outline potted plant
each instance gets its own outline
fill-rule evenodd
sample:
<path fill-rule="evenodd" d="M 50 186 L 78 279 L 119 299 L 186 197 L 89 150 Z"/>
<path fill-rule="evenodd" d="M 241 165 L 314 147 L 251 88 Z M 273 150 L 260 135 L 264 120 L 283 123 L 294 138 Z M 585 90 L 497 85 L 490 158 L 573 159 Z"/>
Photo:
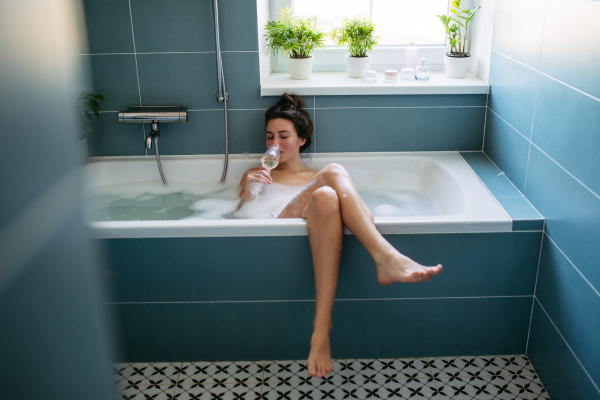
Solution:
<path fill-rule="evenodd" d="M 331 37 L 336 44 L 340 46 L 348 46 L 349 52 L 346 56 L 348 76 L 351 78 L 362 78 L 362 72 L 370 69 L 371 61 L 371 55 L 367 53 L 372 51 L 373 47 L 377 45 L 380 38 L 374 35 L 375 26 L 372 20 L 369 18 L 359 16 L 355 17 L 348 17 L 344 19 L 342 27 L 333 29 L 330 33 Z"/>
<path fill-rule="evenodd" d="M 100 94 L 95 94 L 84 91 L 79 95 L 78 100 L 79 111 L 81 115 L 82 120 L 80 145 L 82 149 L 81 151 L 84 155 L 86 160 L 88 155 L 87 144 L 88 134 L 92 132 L 92 128 L 88 122 L 92 121 L 91 113 L 93 112 L 95 116 L 99 119 L 99 112 L 100 106 L 98 100 L 106 105 L 105 98 Z M 87 131 L 85 133 L 83 129 Z"/>
<path fill-rule="evenodd" d="M 473 21 L 475 14 L 482 6 L 476 6 L 471 9 L 460 10 L 460 6 L 461 0 L 452 0 L 451 4 L 449 16 L 441 15 L 437 15 L 443 24 L 448 37 L 451 51 L 446 53 L 444 60 L 445 74 L 451 78 L 466 78 L 470 63 L 471 55 L 465 51 L 465 44 L 469 23 Z M 464 28 L 464 35 L 461 29 Z"/>
<path fill-rule="evenodd" d="M 267 55 L 271 51 L 275 54 L 282 53 L 287 59 L 290 72 L 291 79 L 309 79 L 311 75 L 313 60 L 312 54 L 316 49 L 324 47 L 325 35 L 322 31 L 320 26 L 316 24 L 316 16 L 299 15 L 294 15 L 289 7 L 281 10 L 279 21 L 269 21 L 266 26 Z"/>

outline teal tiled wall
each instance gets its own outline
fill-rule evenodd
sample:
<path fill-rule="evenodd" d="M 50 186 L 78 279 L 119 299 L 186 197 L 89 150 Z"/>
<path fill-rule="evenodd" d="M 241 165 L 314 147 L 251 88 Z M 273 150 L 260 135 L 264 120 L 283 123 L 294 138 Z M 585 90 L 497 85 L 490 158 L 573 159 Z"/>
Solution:
<path fill-rule="evenodd" d="M 600 269 L 598 265 L 600 253 L 600 182 L 598 178 L 600 142 L 600 29 L 597 21 L 600 17 L 600 3 L 591 1 L 576 1 L 565 8 L 556 0 L 529 1 L 526 5 L 517 0 L 499 0 L 496 4 L 490 75 L 491 86 L 484 143 L 484 151 L 546 219 L 546 225 L 541 252 L 528 349 L 528 355 L 553 399 L 600 399 L 600 339 Z"/>
<path fill-rule="evenodd" d="M 224 152 L 224 127 L 222 107 L 216 100 L 217 83 L 212 5 L 210 0 L 115 0 L 105 1 L 85 0 L 89 42 L 89 54 L 77 56 L 87 59 L 93 72 L 94 91 L 104 95 L 108 101 L 100 120 L 95 122 L 89 142 L 90 156 L 122 156 L 146 154 L 143 139 L 149 128 L 138 125 L 122 128 L 116 123 L 116 113 L 134 105 L 183 105 L 189 108 L 189 124 L 161 128 L 161 151 L 168 155 L 219 154 Z M 307 107 L 315 126 L 313 145 L 310 150 L 316 152 L 462 150 L 478 152 L 482 149 L 486 95 L 418 96 L 306 96 Z M 220 0 L 219 5 L 221 44 L 230 110 L 229 117 L 230 153 L 261 153 L 264 149 L 264 111 L 276 102 L 277 97 L 260 97 L 256 1 L 252 0 Z M 460 118 L 465 124 L 447 124 L 453 118 Z"/>

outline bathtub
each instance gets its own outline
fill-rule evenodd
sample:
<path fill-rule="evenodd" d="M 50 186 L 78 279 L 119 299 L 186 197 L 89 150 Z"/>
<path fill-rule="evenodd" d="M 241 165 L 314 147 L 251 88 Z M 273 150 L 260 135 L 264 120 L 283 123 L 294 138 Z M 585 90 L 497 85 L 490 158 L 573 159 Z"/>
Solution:
<path fill-rule="evenodd" d="M 389 170 L 397 171 L 399 175 L 407 176 L 434 199 L 441 211 L 435 215 L 413 215 L 398 217 L 375 217 L 376 228 L 383 234 L 484 232 L 503 232 L 512 230 L 511 219 L 488 191 L 458 152 L 409 152 L 405 153 L 325 153 L 313 154 L 309 167 L 318 170 L 330 163 L 338 163 L 345 167 L 357 184 L 369 180 Z M 232 219 L 218 220 L 184 219 L 179 220 L 123 221 L 88 221 L 92 234 L 96 238 L 218 237 L 237 236 L 296 236 L 307 235 L 306 224 L 303 219 Z M 155 185 L 160 179 L 154 157 L 105 157 L 91 159 L 84 169 L 89 193 L 100 191 L 108 185 L 124 185 L 145 182 Z M 222 172 L 223 156 L 161 156 L 164 173 L 172 186 L 180 183 L 199 185 L 218 183 Z M 230 159 L 227 181 L 238 183 L 246 169 L 260 166 L 259 155 L 232 155 Z"/>

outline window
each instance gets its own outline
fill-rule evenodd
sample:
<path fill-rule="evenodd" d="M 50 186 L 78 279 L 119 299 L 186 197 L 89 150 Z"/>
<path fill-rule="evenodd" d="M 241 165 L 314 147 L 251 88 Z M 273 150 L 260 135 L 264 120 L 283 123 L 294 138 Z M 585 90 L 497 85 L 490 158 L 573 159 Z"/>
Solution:
<path fill-rule="evenodd" d="M 446 44 L 446 36 L 442 25 L 436 15 L 441 14 L 446 14 L 448 9 L 448 0 L 332 0 L 328 1 L 320 0 L 292 0 L 294 11 L 302 14 L 317 15 L 319 24 L 327 31 L 340 26 L 344 17 L 358 15 L 369 17 L 373 20 L 377 28 L 377 32 L 381 39 L 380 46 L 391 46 L 406 45 L 412 41 L 419 45 L 435 45 L 442 46 Z M 330 40 L 329 45 L 334 45 Z"/>
<path fill-rule="evenodd" d="M 436 15 L 448 13 L 449 0 L 270 0 L 270 19 L 277 19 L 281 8 L 292 7 L 295 12 L 316 15 L 319 24 L 327 31 L 340 26 L 344 17 L 352 15 L 363 15 L 372 18 L 377 28 L 377 33 L 381 38 L 379 46 L 374 49 L 372 67 L 377 70 L 401 68 L 404 62 L 403 47 L 413 40 L 419 48 L 419 56 L 427 59 L 427 64 L 434 70 L 442 70 L 443 58 L 446 48 L 446 36 L 443 26 Z M 339 55 L 347 53 L 346 49 L 335 46 L 329 38 L 326 43 L 326 48 L 318 51 L 314 56 L 314 64 L 313 71 L 345 71 L 345 59 Z M 271 58 L 271 68 L 273 72 L 287 72 L 287 63 L 284 57 L 280 55 Z"/>

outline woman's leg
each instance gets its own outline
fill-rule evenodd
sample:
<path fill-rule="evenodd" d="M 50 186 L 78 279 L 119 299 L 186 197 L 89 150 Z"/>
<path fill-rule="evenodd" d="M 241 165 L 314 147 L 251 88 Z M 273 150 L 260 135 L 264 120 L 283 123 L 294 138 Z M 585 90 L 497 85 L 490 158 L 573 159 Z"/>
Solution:
<path fill-rule="evenodd" d="M 395 282 L 417 282 L 429 280 L 433 276 L 441 272 L 443 266 L 425 267 L 398 252 L 376 229 L 370 212 L 358 194 L 348 173 L 343 167 L 337 164 L 330 164 L 321 170 L 296 198 L 292 200 L 279 216 L 281 218 L 297 218 L 302 216 L 302 212 L 308 203 L 313 193 L 322 186 L 329 186 L 337 193 L 339 201 L 343 223 L 357 238 L 373 258 L 376 266 L 379 284 L 389 285 Z"/>
<path fill-rule="evenodd" d="M 332 188 L 325 186 L 316 189 L 311 195 L 307 205 L 304 209 L 302 215 L 307 221 L 307 227 L 313 262 L 316 292 L 316 305 L 313 332 L 310 343 L 311 349 L 308 359 L 307 366 L 309 375 L 321 378 L 332 372 L 332 365 L 329 335 L 332 328 L 332 321 L 331 316 L 335 298 L 343 237 L 343 226 L 338 195 Z"/>

